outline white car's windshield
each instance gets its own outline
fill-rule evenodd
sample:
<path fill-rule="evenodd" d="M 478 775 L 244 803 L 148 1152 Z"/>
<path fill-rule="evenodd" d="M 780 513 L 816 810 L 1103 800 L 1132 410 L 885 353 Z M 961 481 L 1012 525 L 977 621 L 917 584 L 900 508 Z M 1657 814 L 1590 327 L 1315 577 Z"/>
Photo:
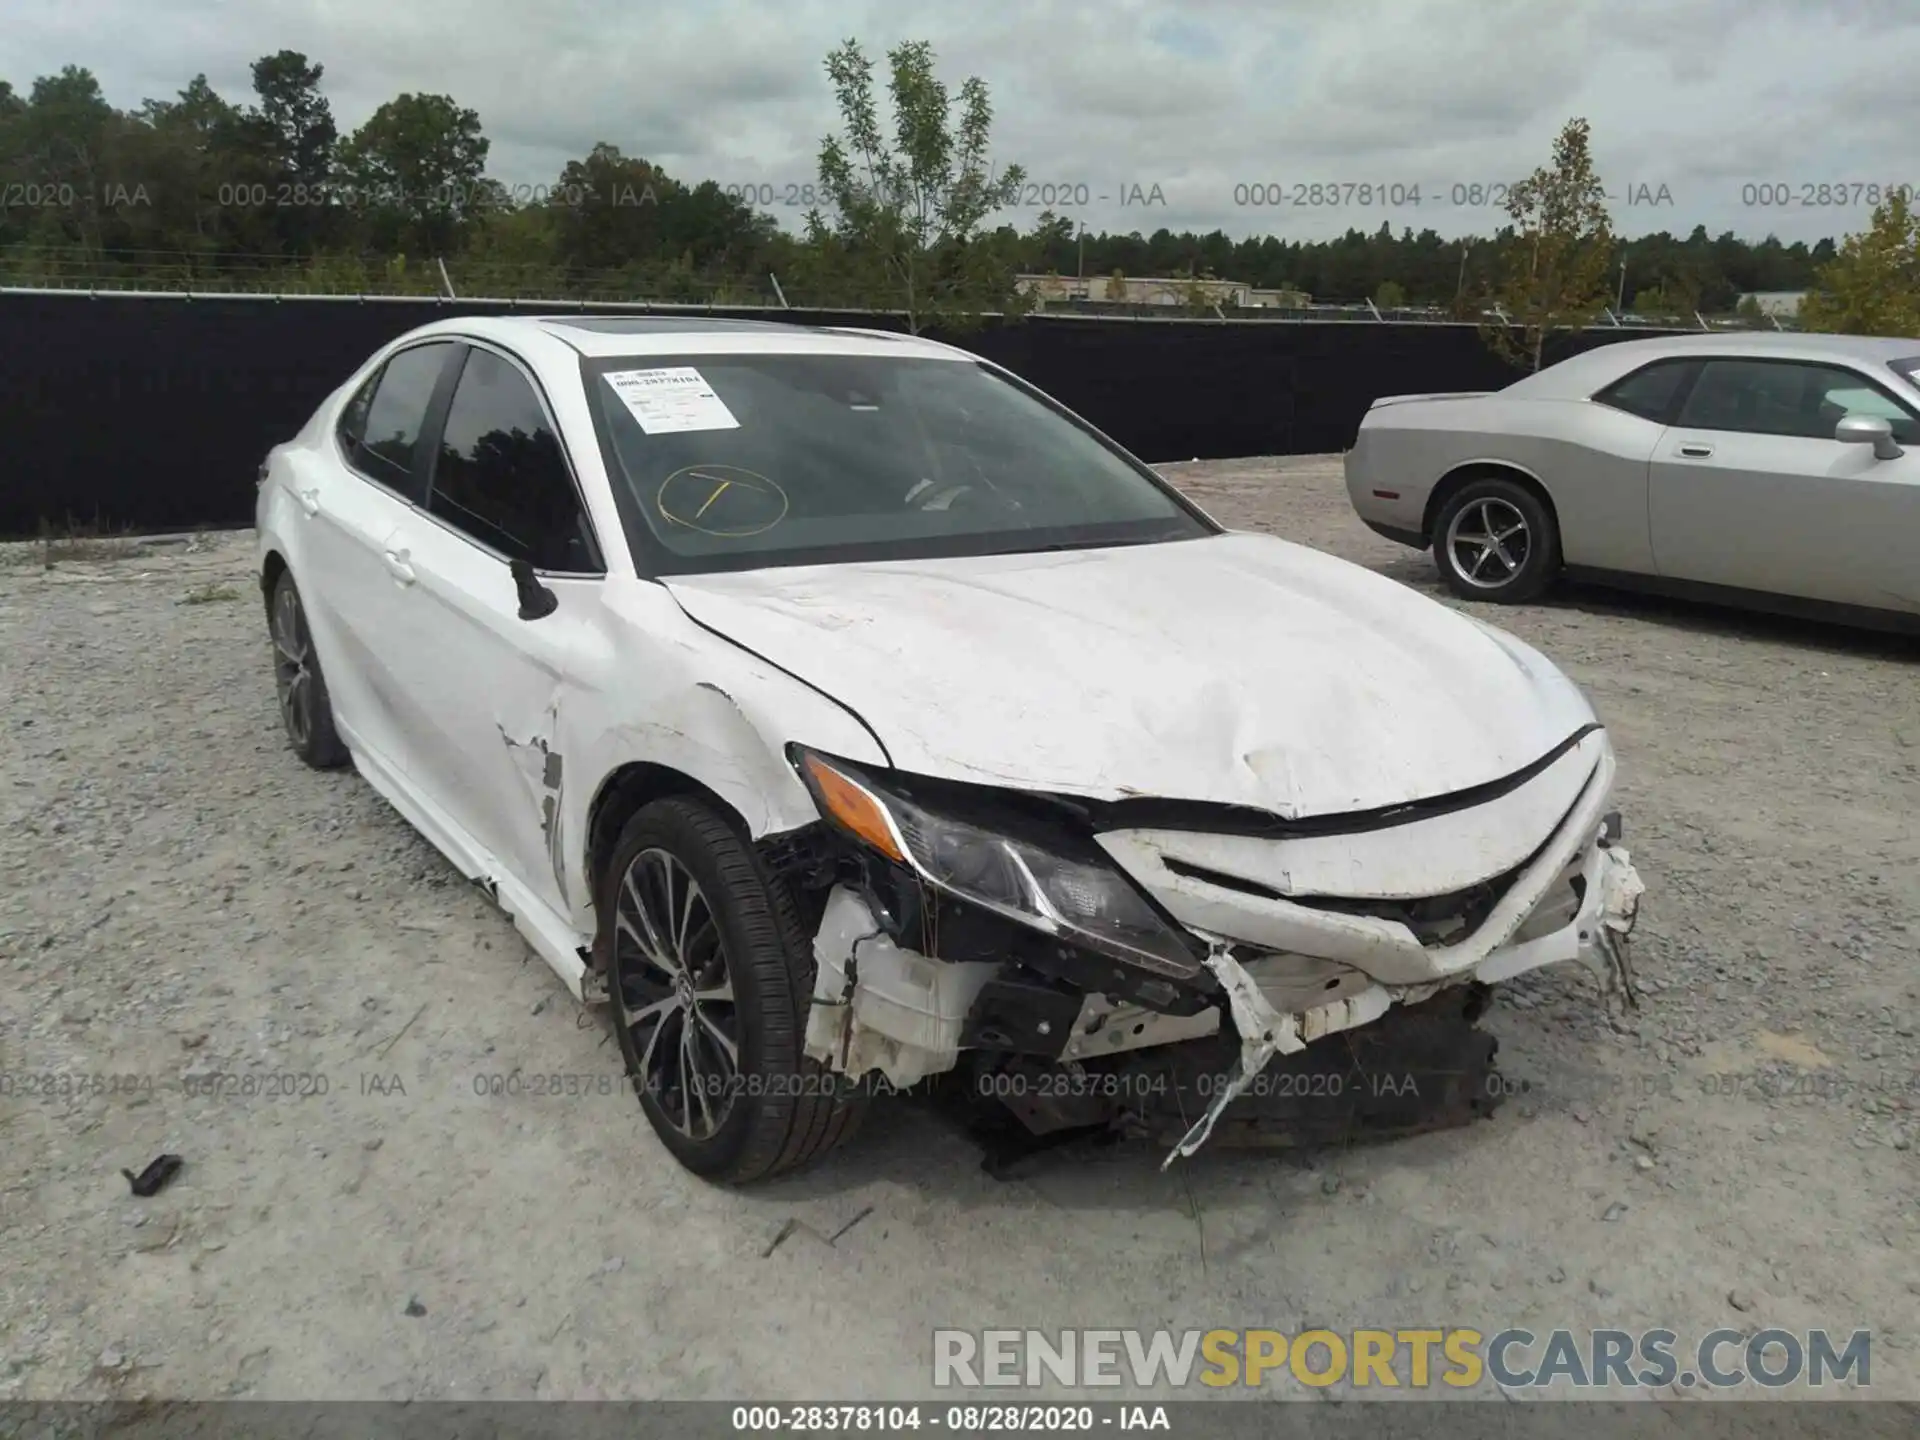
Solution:
<path fill-rule="evenodd" d="M 1189 539 L 1215 532 L 1167 486 L 1033 394 L 979 365 L 961 360 L 818 354 L 709 354 L 591 361 L 583 371 L 606 463 L 638 561 L 660 574 L 858 560 L 996 553 Z"/>

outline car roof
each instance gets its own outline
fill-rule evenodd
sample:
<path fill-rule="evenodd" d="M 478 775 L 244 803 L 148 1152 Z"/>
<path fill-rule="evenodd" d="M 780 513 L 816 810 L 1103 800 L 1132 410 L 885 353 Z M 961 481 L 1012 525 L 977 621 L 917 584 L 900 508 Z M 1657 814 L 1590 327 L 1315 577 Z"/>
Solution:
<path fill-rule="evenodd" d="M 1674 335 L 1605 343 L 1531 375 L 1508 388 L 1513 395 L 1544 399 L 1584 397 L 1645 364 L 1664 358 L 1751 356 L 1758 358 L 1793 359 L 1878 367 L 1894 361 L 1920 358 L 1920 339 L 1910 339 L 1793 332 L 1747 331 Z"/>
<path fill-rule="evenodd" d="M 577 364 L 582 356 L 590 359 L 653 355 L 736 354 L 833 354 L 975 361 L 979 358 L 954 347 L 920 337 L 886 331 L 697 316 L 617 316 L 536 314 L 528 315 L 448 317 L 410 332 L 413 336 L 463 335 L 495 342 L 542 364 Z"/>

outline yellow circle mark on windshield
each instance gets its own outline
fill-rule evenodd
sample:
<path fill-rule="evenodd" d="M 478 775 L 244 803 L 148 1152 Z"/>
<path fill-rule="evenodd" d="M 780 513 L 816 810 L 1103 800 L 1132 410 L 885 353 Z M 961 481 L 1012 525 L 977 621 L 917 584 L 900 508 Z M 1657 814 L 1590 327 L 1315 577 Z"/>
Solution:
<path fill-rule="evenodd" d="M 692 465 L 675 472 L 663 480 L 656 498 L 657 509 L 666 522 L 720 538 L 748 538 L 769 530 L 786 518 L 789 502 L 785 491 L 770 478 L 740 467 L 725 465 Z"/>

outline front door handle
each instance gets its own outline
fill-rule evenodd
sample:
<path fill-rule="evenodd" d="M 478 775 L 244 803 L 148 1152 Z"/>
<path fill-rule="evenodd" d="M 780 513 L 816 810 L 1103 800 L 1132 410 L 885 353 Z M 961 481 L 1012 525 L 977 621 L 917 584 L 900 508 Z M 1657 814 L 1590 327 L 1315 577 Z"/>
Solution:
<path fill-rule="evenodd" d="M 384 554 L 386 567 L 395 580 L 401 585 L 412 585 L 416 579 L 415 571 L 408 562 L 408 551 L 387 550 Z"/>
<path fill-rule="evenodd" d="M 315 488 L 297 491 L 296 498 L 306 514 L 310 517 L 317 515 L 319 508 L 319 489 Z"/>
<path fill-rule="evenodd" d="M 1712 445 L 1696 442 L 1689 442 L 1679 445 L 1679 452 L 1683 457 L 1698 458 L 1709 458 L 1713 452 Z"/>

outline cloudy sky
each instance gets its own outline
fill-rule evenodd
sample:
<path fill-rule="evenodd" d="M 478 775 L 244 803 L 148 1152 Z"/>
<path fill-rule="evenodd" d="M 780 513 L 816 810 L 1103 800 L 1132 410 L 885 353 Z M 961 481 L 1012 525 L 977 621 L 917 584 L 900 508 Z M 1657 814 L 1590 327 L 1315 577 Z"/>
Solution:
<path fill-rule="evenodd" d="M 1554 134 L 1570 115 L 1587 116 L 1621 232 L 1693 228 L 1808 240 L 1861 227 L 1869 213 L 1858 187 L 1877 182 L 1920 183 L 1920 4 L 1913 0 L 1104 0 L 773 0 L 627 0 L 22 0 L 0 30 L 0 74 L 23 92 L 35 76 L 74 62 L 91 68 L 117 106 L 172 94 L 202 70 L 229 99 L 247 95 L 252 58 L 291 47 L 326 65 L 324 85 L 343 133 L 401 90 L 440 91 L 477 110 L 492 141 L 490 173 L 516 188 L 552 182 L 565 161 L 604 139 L 684 177 L 742 186 L 789 222 L 835 112 L 821 60 L 837 41 L 858 36 L 873 55 L 906 38 L 932 39 L 950 84 L 977 73 L 993 92 L 996 159 L 1025 165 L 1033 191 L 1013 217 L 1024 229 L 1045 202 L 1097 229 L 1195 228 L 1313 238 L 1387 221 L 1454 234 L 1491 229 L 1496 216 L 1472 189 L 1517 178 L 1545 160 Z"/>

